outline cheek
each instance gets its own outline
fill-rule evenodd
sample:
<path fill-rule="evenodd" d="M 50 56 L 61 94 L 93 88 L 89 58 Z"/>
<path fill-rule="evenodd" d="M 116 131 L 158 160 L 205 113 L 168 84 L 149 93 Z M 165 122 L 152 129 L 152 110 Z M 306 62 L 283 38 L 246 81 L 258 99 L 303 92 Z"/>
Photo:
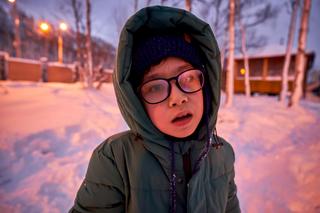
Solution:
<path fill-rule="evenodd" d="M 149 117 L 153 123 L 154 124 L 158 127 L 159 122 L 160 124 L 164 121 L 167 114 L 165 108 L 160 105 L 162 104 L 149 105 L 151 104 L 145 104 L 145 108 L 147 113 Z"/>
<path fill-rule="evenodd" d="M 203 117 L 202 116 L 203 112 L 204 108 L 203 109 L 204 103 L 203 96 L 202 92 L 200 92 L 198 93 L 193 95 L 192 97 L 192 101 L 195 109 L 199 109 L 196 111 L 199 112 L 199 116 Z"/>

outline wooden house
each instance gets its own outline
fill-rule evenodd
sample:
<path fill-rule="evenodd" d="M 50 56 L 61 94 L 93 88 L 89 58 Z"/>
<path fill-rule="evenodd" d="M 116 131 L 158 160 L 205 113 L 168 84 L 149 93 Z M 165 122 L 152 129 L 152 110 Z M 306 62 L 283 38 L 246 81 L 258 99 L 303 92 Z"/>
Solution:
<path fill-rule="evenodd" d="M 251 94 L 252 93 L 279 94 L 281 90 L 281 82 L 282 70 L 284 63 L 285 58 L 285 54 L 268 54 L 270 55 L 265 55 L 249 56 L 249 65 L 250 71 L 249 76 L 251 90 Z M 244 68 L 244 62 L 243 57 L 235 57 L 234 70 L 234 93 L 245 93 L 244 76 L 246 71 Z M 308 52 L 306 55 L 306 69 L 304 83 L 303 87 L 305 93 L 306 87 L 306 81 L 309 71 L 312 67 L 314 61 L 315 55 L 313 52 Z M 296 54 L 292 54 L 290 64 L 288 77 L 289 91 L 292 91 L 293 87 L 294 75 L 294 70 Z M 226 71 L 224 69 L 222 77 L 222 89 L 225 90 Z"/>

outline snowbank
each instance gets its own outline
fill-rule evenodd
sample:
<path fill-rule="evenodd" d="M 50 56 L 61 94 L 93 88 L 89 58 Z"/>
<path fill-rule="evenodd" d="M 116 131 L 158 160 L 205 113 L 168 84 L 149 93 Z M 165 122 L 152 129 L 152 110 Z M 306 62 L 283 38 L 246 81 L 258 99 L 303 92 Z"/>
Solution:
<path fill-rule="evenodd" d="M 7 90 L 0 87 L 0 193 L 0 212 L 65 212 L 71 207 L 77 190 L 84 176 L 92 150 L 107 137 L 117 132 L 126 130 L 127 127 L 118 110 L 112 85 L 105 83 L 101 91 L 91 90 L 83 90 L 80 84 L 71 84 L 16 82 L 0 82 Z M 289 110 L 277 103 L 275 97 L 259 96 L 249 99 L 236 95 L 233 108 L 228 109 L 222 108 L 219 114 L 218 125 L 218 133 L 230 141 L 236 151 L 236 179 L 239 190 L 238 194 L 243 212 L 320 212 L 320 198 L 319 183 L 320 169 L 317 165 L 320 161 L 320 105 L 309 102 L 303 102 L 301 107 Z"/>

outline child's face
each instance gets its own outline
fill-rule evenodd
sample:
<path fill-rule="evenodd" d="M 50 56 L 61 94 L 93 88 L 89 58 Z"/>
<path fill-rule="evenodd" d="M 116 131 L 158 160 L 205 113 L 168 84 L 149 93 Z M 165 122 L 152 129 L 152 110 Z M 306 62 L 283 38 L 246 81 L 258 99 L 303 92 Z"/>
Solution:
<path fill-rule="evenodd" d="M 155 104 L 151 104 L 144 102 L 145 107 L 148 114 L 154 125 L 162 132 L 173 137 L 182 138 L 191 135 L 196 129 L 203 115 L 203 96 L 202 89 L 194 93 L 185 93 L 177 87 L 175 80 L 170 81 L 171 87 L 171 92 L 169 97 L 162 102 Z M 168 57 L 159 64 L 151 67 L 149 71 L 143 76 L 143 83 L 156 78 L 163 78 L 168 79 L 177 75 L 193 67 L 192 65 L 182 59 L 174 57 Z"/>

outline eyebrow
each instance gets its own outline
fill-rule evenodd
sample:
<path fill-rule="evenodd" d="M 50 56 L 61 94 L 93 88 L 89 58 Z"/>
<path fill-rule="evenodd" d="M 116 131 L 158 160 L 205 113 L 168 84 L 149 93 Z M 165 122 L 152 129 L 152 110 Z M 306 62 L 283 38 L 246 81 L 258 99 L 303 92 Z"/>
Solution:
<path fill-rule="evenodd" d="M 176 74 L 191 68 L 195 68 L 190 64 L 186 64 L 182 65 L 178 67 L 175 69 L 174 70 L 172 73 Z M 160 73 L 154 73 L 148 74 L 151 72 L 148 72 L 144 75 L 146 76 L 144 80 L 144 81 L 148 81 L 156 78 L 160 78 L 161 77 L 162 79 L 162 74 Z"/>

